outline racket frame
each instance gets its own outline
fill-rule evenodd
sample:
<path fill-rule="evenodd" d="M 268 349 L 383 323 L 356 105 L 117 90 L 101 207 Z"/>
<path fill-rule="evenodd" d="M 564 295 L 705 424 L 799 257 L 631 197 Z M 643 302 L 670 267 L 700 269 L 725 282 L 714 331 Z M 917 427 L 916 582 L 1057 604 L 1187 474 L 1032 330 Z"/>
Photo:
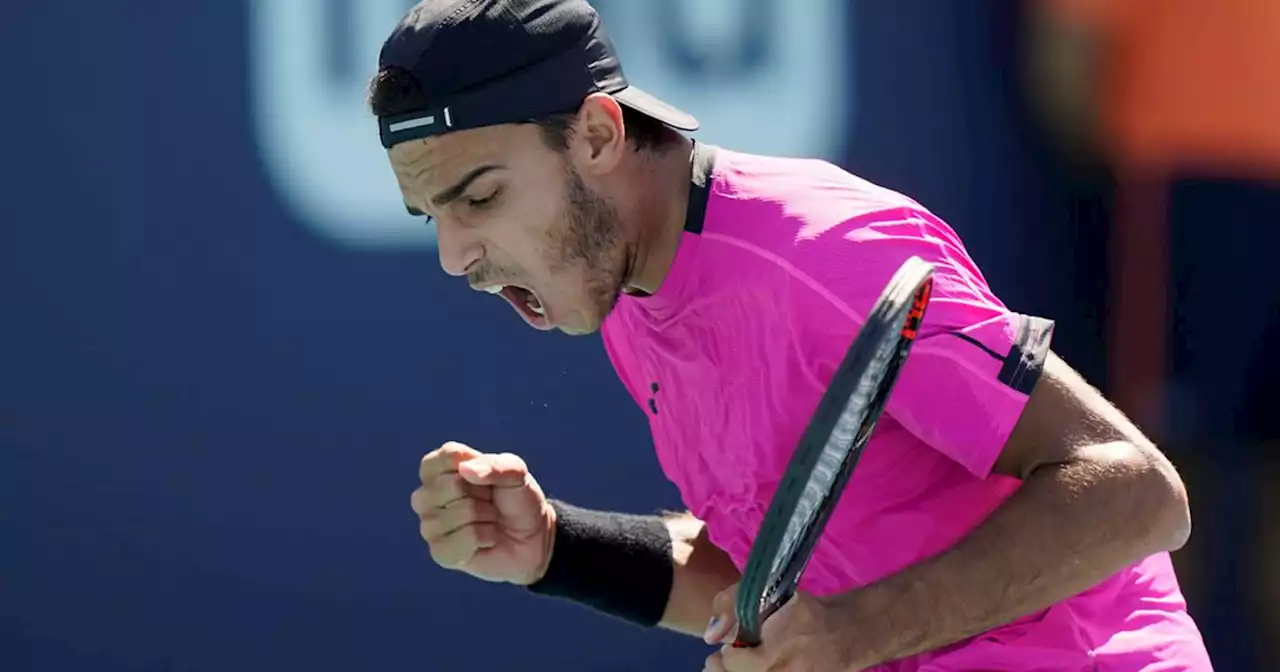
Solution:
<path fill-rule="evenodd" d="M 903 263 L 885 287 L 853 341 L 823 395 L 787 467 L 763 519 L 739 583 L 735 608 L 739 631 L 733 645 L 740 648 L 759 646 L 763 622 L 793 598 L 816 544 L 875 428 L 919 331 L 932 290 L 934 266 L 914 256 Z M 845 453 L 824 501 L 820 503 L 811 522 L 775 579 L 773 570 L 778 561 L 785 535 L 802 502 L 803 494 L 843 415 L 854 410 L 854 393 L 887 339 L 896 338 L 895 353 L 884 370 L 876 392 L 866 404 L 862 421 Z"/>

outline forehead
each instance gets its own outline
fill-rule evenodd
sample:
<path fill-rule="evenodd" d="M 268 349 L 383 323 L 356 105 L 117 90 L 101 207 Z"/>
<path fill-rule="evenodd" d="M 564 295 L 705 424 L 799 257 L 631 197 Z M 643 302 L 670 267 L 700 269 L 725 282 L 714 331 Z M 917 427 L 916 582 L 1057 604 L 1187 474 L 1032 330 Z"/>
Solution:
<path fill-rule="evenodd" d="M 530 124 L 511 124 L 459 131 L 400 144 L 390 149 L 388 154 L 399 185 L 409 203 L 419 205 L 436 193 L 453 185 L 470 171 L 482 165 L 497 165 L 512 170 L 536 169 L 551 151 L 542 143 L 538 128 Z"/>

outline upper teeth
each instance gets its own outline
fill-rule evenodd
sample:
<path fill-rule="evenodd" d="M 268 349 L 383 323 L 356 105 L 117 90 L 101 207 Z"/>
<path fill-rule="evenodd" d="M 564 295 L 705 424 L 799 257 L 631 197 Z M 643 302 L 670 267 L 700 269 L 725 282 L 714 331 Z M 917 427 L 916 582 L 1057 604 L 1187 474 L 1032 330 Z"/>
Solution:
<path fill-rule="evenodd" d="M 494 285 L 485 288 L 484 292 L 485 291 L 491 294 L 499 294 L 505 289 L 505 285 Z"/>

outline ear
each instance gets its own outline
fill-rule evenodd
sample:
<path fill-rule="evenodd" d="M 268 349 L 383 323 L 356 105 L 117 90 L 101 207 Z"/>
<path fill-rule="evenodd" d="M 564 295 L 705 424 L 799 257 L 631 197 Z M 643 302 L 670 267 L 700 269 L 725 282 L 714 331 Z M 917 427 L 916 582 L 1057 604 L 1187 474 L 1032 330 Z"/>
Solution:
<path fill-rule="evenodd" d="M 585 99 L 578 113 L 577 131 L 573 136 L 570 152 L 579 172 L 588 175 L 602 175 L 613 170 L 627 151 L 626 131 L 621 106 L 612 96 L 602 93 L 593 93 Z"/>

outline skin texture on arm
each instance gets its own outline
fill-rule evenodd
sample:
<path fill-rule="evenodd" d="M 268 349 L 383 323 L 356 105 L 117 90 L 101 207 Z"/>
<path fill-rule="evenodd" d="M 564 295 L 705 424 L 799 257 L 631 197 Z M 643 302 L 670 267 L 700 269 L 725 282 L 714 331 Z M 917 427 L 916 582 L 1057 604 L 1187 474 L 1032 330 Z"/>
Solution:
<path fill-rule="evenodd" d="M 663 628 L 699 637 L 703 634 L 712 615 L 712 604 L 716 595 L 739 580 L 739 572 L 727 554 L 711 542 L 704 523 L 688 513 L 667 515 L 665 519 L 672 538 L 672 550 L 675 567 L 673 586 L 666 610 L 660 624 Z"/>
<path fill-rule="evenodd" d="M 1050 354 L 1043 374 L 994 471 L 1023 479 L 1023 486 L 983 524 L 952 549 L 875 584 L 832 599 L 828 613 L 847 648 L 848 660 L 858 661 L 859 668 L 933 650 L 999 626 L 1045 608 L 1101 582 L 1123 568 L 1153 554 L 1181 548 L 1191 532 L 1186 491 L 1173 466 L 1136 427 L 1062 360 Z"/>

